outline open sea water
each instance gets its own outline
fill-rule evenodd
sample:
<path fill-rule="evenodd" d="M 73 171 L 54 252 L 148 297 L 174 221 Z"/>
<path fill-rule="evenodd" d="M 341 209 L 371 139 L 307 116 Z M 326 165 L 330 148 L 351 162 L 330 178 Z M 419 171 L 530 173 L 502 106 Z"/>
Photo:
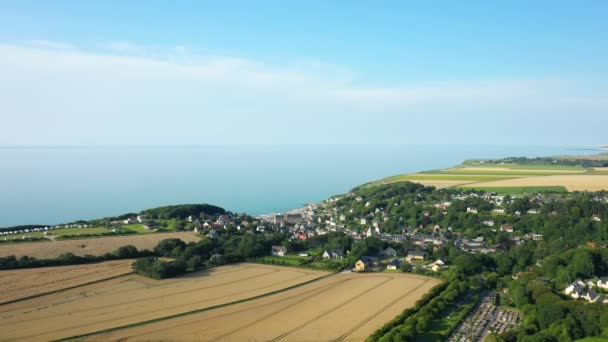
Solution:
<path fill-rule="evenodd" d="M 524 156 L 530 157 L 571 154 L 596 154 L 596 149 L 583 147 L 468 145 L 291 145 L 269 146 L 247 146 L 137 147 L 0 147 L 0 227 L 27 224 L 52 224 L 117 215 L 163 205 L 190 203 L 208 203 L 221 206 L 233 212 L 245 212 L 254 215 L 285 211 L 341 193 L 363 183 L 397 174 L 444 168 L 456 165 L 466 159 Z"/>

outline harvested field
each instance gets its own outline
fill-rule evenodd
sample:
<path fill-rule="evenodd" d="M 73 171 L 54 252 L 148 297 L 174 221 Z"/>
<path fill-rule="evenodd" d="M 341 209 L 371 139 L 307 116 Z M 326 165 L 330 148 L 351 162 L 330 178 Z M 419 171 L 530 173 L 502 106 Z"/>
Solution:
<path fill-rule="evenodd" d="M 117 236 L 68 240 L 37 242 L 13 244 L 4 244 L 0 245 L 0 256 L 14 255 L 18 258 L 22 256 L 27 256 L 42 259 L 55 258 L 64 253 L 71 253 L 82 256 L 86 254 L 95 255 L 101 255 L 115 250 L 120 247 L 127 245 L 133 245 L 139 250 L 154 248 L 160 240 L 171 238 L 178 238 L 186 242 L 193 242 L 198 241 L 200 237 L 188 232 L 178 232 L 174 233 L 164 233 L 140 235 Z"/>
<path fill-rule="evenodd" d="M 69 337 L 159 318 L 223 304 L 260 295 L 312 280 L 328 273 L 303 269 L 252 264 L 237 264 L 213 269 L 167 280 L 154 280 L 134 275 L 128 275 L 43 296 L 0 306 L 0 331 L 2 331 L 2 340 L 45 341 Z"/>
<path fill-rule="evenodd" d="M 561 175 L 557 176 L 543 176 L 494 181 L 482 182 L 471 184 L 462 185 L 458 187 L 471 187 L 471 186 L 484 188 L 499 187 L 535 187 L 558 186 L 564 186 L 570 191 L 593 191 L 608 190 L 608 175 Z"/>
<path fill-rule="evenodd" d="M 53 267 L 0 271 L 0 304 L 10 301 L 77 286 L 88 283 L 131 273 L 133 260 L 118 260 L 116 261 L 109 261 L 95 264 Z"/>
<path fill-rule="evenodd" d="M 384 324 L 395 317 L 405 309 L 414 305 L 419 298 L 433 287 L 441 282 L 437 279 L 410 274 L 392 273 L 367 273 L 363 274 L 341 273 L 301 287 L 270 296 L 238 304 L 212 310 L 94 336 L 89 340 L 134 341 L 150 340 L 175 341 L 319 341 L 337 340 L 362 341 Z"/>

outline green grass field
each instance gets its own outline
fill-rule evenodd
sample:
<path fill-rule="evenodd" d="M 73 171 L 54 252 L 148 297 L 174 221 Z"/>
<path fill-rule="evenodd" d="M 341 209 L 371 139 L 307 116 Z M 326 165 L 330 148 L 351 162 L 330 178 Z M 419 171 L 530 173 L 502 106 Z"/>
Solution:
<path fill-rule="evenodd" d="M 608 342 L 608 338 L 598 337 L 589 337 L 587 338 L 576 340 L 576 342 Z"/>
<path fill-rule="evenodd" d="M 130 225 L 125 225 L 121 226 L 121 228 L 133 231 L 139 234 L 147 234 L 152 233 L 155 231 L 146 230 L 143 226 L 143 224 L 128 224 Z"/>
<path fill-rule="evenodd" d="M 477 187 L 473 184 L 469 186 L 465 184 L 459 187 L 462 188 L 468 188 L 483 191 L 489 192 L 493 192 L 503 195 L 528 194 L 545 193 L 566 193 L 567 189 L 561 186 L 521 187 Z"/>
<path fill-rule="evenodd" d="M 112 232 L 112 228 L 98 227 L 92 227 L 88 228 L 64 228 L 49 230 L 46 236 L 43 231 L 18 234 L 8 236 L 9 238 L 13 238 L 20 239 L 24 236 L 41 237 L 45 237 L 50 238 L 51 236 L 56 237 L 67 235 L 99 235 Z M 153 231 L 146 231 L 143 226 L 143 224 L 131 224 L 121 226 L 120 228 L 128 230 L 135 232 L 139 234 L 144 234 L 153 233 Z"/>
<path fill-rule="evenodd" d="M 111 232 L 111 230 L 103 227 L 93 227 L 89 228 L 66 228 L 56 229 L 48 231 L 48 235 L 46 237 L 53 236 L 69 235 L 82 234 L 100 234 L 104 233 Z M 9 237 L 20 238 L 24 236 L 45 237 L 43 232 L 32 232 L 28 233 L 19 234 L 11 235 Z"/>

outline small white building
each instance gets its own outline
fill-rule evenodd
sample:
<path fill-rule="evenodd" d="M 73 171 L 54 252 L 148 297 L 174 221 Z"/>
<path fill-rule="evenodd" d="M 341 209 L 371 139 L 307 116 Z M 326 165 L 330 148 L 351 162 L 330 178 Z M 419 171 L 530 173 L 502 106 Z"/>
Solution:
<path fill-rule="evenodd" d="M 285 247 L 283 246 L 272 246 L 271 251 L 271 255 L 276 256 L 282 256 L 286 255 L 287 251 Z"/>
<path fill-rule="evenodd" d="M 608 277 L 600 277 L 597 282 L 597 287 L 607 290 L 608 290 Z"/>

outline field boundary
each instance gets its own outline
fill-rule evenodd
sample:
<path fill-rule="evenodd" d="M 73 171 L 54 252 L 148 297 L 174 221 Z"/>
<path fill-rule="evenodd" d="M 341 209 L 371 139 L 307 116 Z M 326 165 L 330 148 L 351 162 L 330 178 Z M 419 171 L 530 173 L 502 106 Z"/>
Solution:
<path fill-rule="evenodd" d="M 97 280 L 80 284 L 73 286 L 55 290 L 47 292 L 29 296 L 18 299 L 11 300 L 6 302 L 0 302 L 0 306 L 5 305 L 12 304 L 18 302 L 36 298 L 65 291 L 74 289 L 79 287 L 91 285 L 105 281 L 106 281 L 129 275 L 135 274 L 135 270 L 127 273 Z"/>
<path fill-rule="evenodd" d="M 203 308 L 167 316 L 130 324 L 106 329 L 89 333 L 53 340 L 51 342 L 65 341 L 69 341 L 92 336 L 111 332 L 135 327 L 181 317 L 204 312 L 232 305 L 250 301 L 280 293 L 309 284 L 337 275 L 338 273 L 332 273 L 330 274 L 282 289 L 273 291 L 259 295 L 235 301 Z"/>

